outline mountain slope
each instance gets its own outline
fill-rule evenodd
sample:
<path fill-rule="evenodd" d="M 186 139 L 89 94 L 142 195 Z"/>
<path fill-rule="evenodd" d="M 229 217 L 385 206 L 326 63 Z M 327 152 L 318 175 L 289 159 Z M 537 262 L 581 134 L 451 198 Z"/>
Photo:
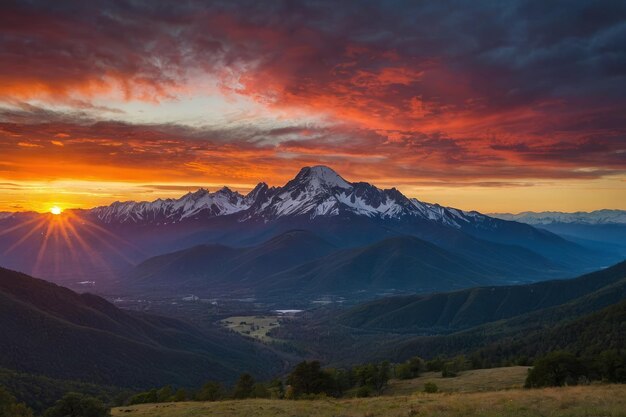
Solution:
<path fill-rule="evenodd" d="M 374 244 L 352 249 L 339 249 L 308 231 L 291 231 L 282 234 L 260 245 L 247 248 L 234 248 L 218 245 L 203 245 L 149 259 L 136 267 L 128 278 L 120 281 L 121 288 L 147 291 L 192 292 L 202 294 L 245 294 L 266 299 L 289 295 L 291 299 L 316 297 L 324 295 L 352 295 L 360 297 L 370 297 L 378 292 L 425 292 L 463 288 L 492 283 L 502 284 L 507 282 L 496 268 L 469 260 L 425 241 L 409 236 L 393 237 Z"/>
<path fill-rule="evenodd" d="M 481 266 L 415 237 L 394 237 L 363 248 L 343 250 L 284 272 L 270 276 L 258 284 L 257 291 L 262 294 L 314 295 L 359 293 L 370 294 L 381 291 L 428 291 L 475 286 L 495 280 L 495 276 L 489 268 Z"/>
<path fill-rule="evenodd" d="M 100 384 L 130 387 L 148 387 L 170 383 L 183 386 L 196 385 L 208 379 L 232 381 L 244 370 L 264 374 L 281 366 L 279 359 L 260 348 L 231 335 L 219 332 L 207 333 L 174 319 L 122 311 L 100 298 L 89 294 L 80 295 L 62 287 L 5 269 L 0 269 L 0 345 L 0 367 L 56 378 L 79 380 Z M 258 364 L 259 356 L 264 358 L 263 365 Z"/>
<path fill-rule="evenodd" d="M 392 297 L 354 307 L 349 310 L 322 309 L 306 320 L 292 323 L 275 330 L 272 336 L 291 341 L 296 347 L 337 366 L 384 360 L 402 361 L 415 355 L 428 358 L 476 353 L 471 359 L 483 361 L 483 366 L 500 366 L 524 357 L 528 359 L 560 348 L 596 353 L 606 349 L 623 346 L 626 335 L 622 320 L 626 298 L 626 261 L 613 267 L 575 279 L 551 282 L 544 286 L 521 286 L 524 291 L 535 288 L 531 295 L 516 302 L 510 290 L 505 298 L 496 292 L 491 298 L 483 290 L 477 299 L 467 297 L 465 307 L 455 303 L 459 294 L 473 292 L 467 291 L 441 294 L 449 302 L 442 302 L 439 296 L 416 298 L 427 301 L 412 303 L 416 297 Z M 509 309 L 508 302 L 513 304 L 513 310 L 500 315 L 499 308 Z M 523 302 L 534 301 L 528 308 L 523 307 Z M 572 281 L 572 292 L 567 286 Z"/>
<path fill-rule="evenodd" d="M 565 349 L 581 355 L 590 354 L 594 355 L 608 349 L 622 349 L 626 340 L 626 332 L 623 325 L 626 312 L 626 279 L 622 279 L 608 291 L 599 290 L 600 294 L 592 293 L 561 305 L 551 307 L 508 319 L 486 324 L 448 335 L 426 336 L 414 337 L 379 346 L 378 353 L 400 359 L 416 355 L 424 355 L 428 357 L 434 352 L 451 356 L 473 352 L 492 366 L 521 358 L 529 359 L 557 350 Z"/>
<path fill-rule="evenodd" d="M 255 282 L 266 276 L 282 271 L 329 254 L 337 248 L 308 231 L 294 230 L 279 235 L 259 245 L 245 248 L 235 248 L 214 244 L 202 245 L 148 259 L 137 266 L 130 274 L 128 278 L 119 282 L 123 288 L 135 288 L 147 291 L 161 289 L 181 291 L 202 291 L 207 292 L 220 290 L 227 291 L 242 289 L 250 291 Z"/>
<path fill-rule="evenodd" d="M 353 308 L 338 319 L 342 325 L 364 329 L 381 329 L 398 332 L 442 331 L 447 332 L 456 329 L 468 328 L 489 322 L 505 319 L 542 309 L 563 304 L 601 289 L 626 278 L 626 261 L 612 267 L 573 279 L 549 281 L 526 285 L 489 287 L 474 288 L 450 293 L 442 293 L 420 296 L 396 297 L 379 300 Z M 612 292 L 617 295 L 621 294 L 617 288 L 611 288 Z"/>

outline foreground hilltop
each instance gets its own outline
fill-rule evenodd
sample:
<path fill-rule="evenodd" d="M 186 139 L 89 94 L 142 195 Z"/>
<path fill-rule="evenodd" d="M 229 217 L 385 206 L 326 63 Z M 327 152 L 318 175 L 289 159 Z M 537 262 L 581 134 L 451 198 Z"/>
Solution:
<path fill-rule="evenodd" d="M 350 417 L 397 417 L 420 416 L 457 417 L 536 417 L 549 415 L 555 417 L 594 415 L 601 416 L 621 416 L 626 408 L 626 385 L 605 385 L 603 386 L 583 386 L 534 390 L 517 390 L 477 393 L 437 394 L 419 394 L 408 396 L 387 396 L 361 399 L 287 400 L 255 400 L 191 403 L 150 404 L 121 407 L 112 410 L 112 417 L 172 417 L 216 415 L 223 417 L 277 417 L 298 416 L 321 417 L 341 416 Z"/>

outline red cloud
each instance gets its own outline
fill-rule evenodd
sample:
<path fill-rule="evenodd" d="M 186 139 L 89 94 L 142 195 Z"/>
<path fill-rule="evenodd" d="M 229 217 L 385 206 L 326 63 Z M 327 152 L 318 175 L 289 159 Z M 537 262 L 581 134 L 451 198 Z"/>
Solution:
<path fill-rule="evenodd" d="M 91 98 L 120 94 L 122 99 L 160 100 L 194 90 L 196 79 L 214 78 L 228 94 L 243 94 L 284 115 L 308 113 L 326 118 L 323 126 L 291 126 L 283 130 L 247 129 L 194 129 L 179 125 L 136 125 L 43 114 L 36 118 L 37 110 L 2 114 L 0 129 L 0 177 L 61 177 L 84 176 L 134 181 L 203 178 L 225 182 L 263 178 L 280 183 L 301 165 L 321 163 L 340 164 L 350 174 L 373 180 L 391 178 L 405 184 L 427 179 L 458 182 L 524 178 L 594 178 L 626 172 L 626 102 L 618 62 L 606 62 L 615 43 L 603 29 L 619 23 L 606 12 L 606 22 L 585 21 L 585 34 L 575 30 L 580 17 L 574 5 L 555 22 L 543 15 L 528 19 L 501 5 L 456 16 L 436 2 L 419 10 L 398 10 L 381 4 L 368 7 L 323 2 L 242 6 L 236 2 L 207 5 L 191 2 L 164 11 L 154 3 L 48 5 L 44 2 L 1 7 L 0 102 L 33 99 L 89 105 Z M 574 37 L 584 48 L 578 50 L 567 42 Z M 485 27 L 476 24 L 476 15 L 491 23 Z"/>

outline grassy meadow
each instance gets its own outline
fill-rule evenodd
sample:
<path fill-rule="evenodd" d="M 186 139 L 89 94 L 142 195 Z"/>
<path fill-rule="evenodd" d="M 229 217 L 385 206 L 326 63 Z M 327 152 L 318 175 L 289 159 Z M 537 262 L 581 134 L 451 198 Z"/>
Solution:
<path fill-rule="evenodd" d="M 203 403 L 193 402 L 158 404 L 148 404 L 112 409 L 112 416 L 143 417 L 288 417 L 403 417 L 415 416 L 470 417 L 474 416 L 489 417 L 532 417 L 536 416 L 565 417 L 626 417 L 626 385 L 592 385 L 583 386 L 526 390 L 520 389 L 489 392 L 461 393 L 441 393 L 433 394 L 417 393 L 406 396 L 387 396 L 359 399 L 281 400 L 254 399 L 235 401 L 207 402 Z"/>
<path fill-rule="evenodd" d="M 528 367 L 513 367 L 466 371 L 453 378 L 442 378 L 439 373 L 426 373 L 412 380 L 391 380 L 384 394 L 380 397 L 307 400 L 281 400 L 255 399 L 212 402 L 188 402 L 138 405 L 121 407 L 111 410 L 114 417 L 271 417 L 389 417 L 430 416 L 452 417 L 493 416 L 521 417 L 546 416 L 626 417 L 626 385 L 595 385 L 527 390 L 522 388 Z M 424 384 L 429 382 L 437 384 L 440 392 L 433 394 L 423 393 Z"/>
<path fill-rule="evenodd" d="M 443 378 L 440 372 L 425 372 L 417 378 L 406 380 L 391 379 L 387 388 L 384 393 L 386 395 L 409 395 L 424 389 L 424 384 L 429 383 L 435 383 L 440 392 L 475 392 L 494 391 L 507 389 L 522 388 L 524 384 L 528 371 L 529 367 L 521 366 L 471 370 L 461 372 L 457 377 L 449 378 Z"/>

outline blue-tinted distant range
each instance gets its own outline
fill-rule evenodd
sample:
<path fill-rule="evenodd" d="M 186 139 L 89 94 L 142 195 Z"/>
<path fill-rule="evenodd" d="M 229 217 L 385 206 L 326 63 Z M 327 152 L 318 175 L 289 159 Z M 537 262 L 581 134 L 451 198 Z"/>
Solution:
<path fill-rule="evenodd" d="M 626 257 L 626 210 L 619 210 L 604 209 L 590 212 L 576 212 L 572 213 L 552 212 L 525 212 L 517 214 L 501 213 L 495 213 L 489 215 L 502 219 L 524 223 L 556 233 L 570 240 L 595 248 L 615 251 Z"/>

